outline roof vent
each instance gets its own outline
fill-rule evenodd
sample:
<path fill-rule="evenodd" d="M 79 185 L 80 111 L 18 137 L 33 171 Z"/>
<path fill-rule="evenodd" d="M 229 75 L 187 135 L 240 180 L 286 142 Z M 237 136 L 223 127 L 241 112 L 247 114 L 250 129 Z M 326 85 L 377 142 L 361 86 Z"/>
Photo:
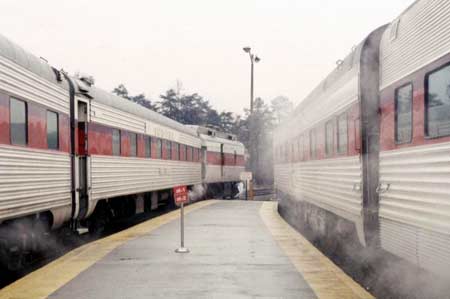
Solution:
<path fill-rule="evenodd" d="M 93 86 L 95 83 L 94 77 L 89 75 L 83 74 L 78 74 L 80 73 L 76 74 L 76 77 L 80 78 L 78 79 L 80 80 L 89 86 Z"/>
<path fill-rule="evenodd" d="M 400 20 L 399 18 L 395 20 L 394 20 L 391 25 L 390 32 L 390 40 L 393 41 L 397 38 L 399 25 Z"/>

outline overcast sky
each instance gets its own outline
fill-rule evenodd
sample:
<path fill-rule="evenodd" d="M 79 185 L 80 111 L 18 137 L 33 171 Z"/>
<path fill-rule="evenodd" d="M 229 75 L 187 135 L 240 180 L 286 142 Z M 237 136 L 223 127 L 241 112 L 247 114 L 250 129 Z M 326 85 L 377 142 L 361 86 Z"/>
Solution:
<path fill-rule="evenodd" d="M 182 82 L 184 93 L 196 92 L 206 97 L 217 110 L 229 110 L 239 113 L 249 104 L 249 58 L 242 50 L 242 46 L 250 46 L 262 59 L 255 69 L 255 95 L 269 101 L 280 95 L 288 96 L 295 104 L 302 100 L 335 66 L 335 62 L 342 58 L 372 30 L 392 20 L 411 4 L 413 0 L 271 0 L 149 0 L 145 1 L 83 0 L 41 0 L 37 1 L 15 0 L 0 0 L 0 33 L 34 54 L 46 58 L 52 65 L 72 72 L 80 72 L 95 76 L 97 86 L 111 90 L 120 83 L 124 83 L 133 94 L 143 92 L 152 99 L 157 99 L 159 95 L 169 88 L 175 87 L 177 79 Z"/>

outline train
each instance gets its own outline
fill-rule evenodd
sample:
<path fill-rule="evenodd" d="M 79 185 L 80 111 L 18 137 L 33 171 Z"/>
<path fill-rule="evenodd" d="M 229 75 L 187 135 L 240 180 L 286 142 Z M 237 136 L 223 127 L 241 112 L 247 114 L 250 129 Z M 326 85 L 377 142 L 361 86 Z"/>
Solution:
<path fill-rule="evenodd" d="M 417 0 L 391 22 L 374 30 L 343 59 L 338 61 L 335 68 L 294 110 L 291 116 L 276 128 L 274 135 L 275 187 L 280 201 L 279 210 L 289 222 L 296 223 L 313 232 L 315 240 L 354 242 L 358 250 L 389 256 L 416 269 L 447 280 L 450 276 L 450 24 L 450 2 L 445 0 Z"/>
<path fill-rule="evenodd" d="M 240 173 L 245 169 L 245 146 L 233 135 L 205 127 L 184 125 L 132 102 L 96 87 L 93 77 L 80 75 L 72 76 L 49 65 L 46 61 L 31 54 L 5 37 L 0 36 L 0 264 L 12 269 L 20 268 L 25 262 L 29 253 L 36 249 L 42 236 L 60 227 L 68 227 L 79 233 L 101 230 L 110 219 L 129 216 L 156 209 L 162 205 L 173 205 L 172 188 L 185 184 L 191 191 L 191 199 L 195 200 L 220 193 L 231 197 L 235 196 Z"/>

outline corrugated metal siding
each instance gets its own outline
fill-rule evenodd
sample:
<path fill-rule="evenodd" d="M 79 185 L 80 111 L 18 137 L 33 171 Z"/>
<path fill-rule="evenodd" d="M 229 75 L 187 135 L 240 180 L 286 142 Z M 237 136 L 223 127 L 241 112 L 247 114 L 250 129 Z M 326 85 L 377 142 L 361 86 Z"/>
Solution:
<path fill-rule="evenodd" d="M 174 141 L 199 148 L 201 147 L 201 142 L 200 138 L 176 130 L 155 122 L 143 119 L 135 115 L 98 103 L 94 101 L 91 101 L 91 121 L 111 127 L 115 127 L 142 134 L 146 134 Z"/>
<path fill-rule="evenodd" d="M 0 89 L 15 94 L 19 95 L 24 99 L 32 101 L 57 111 L 69 114 L 69 96 L 68 91 L 59 86 L 51 83 L 20 66 L 0 56 Z"/>
<path fill-rule="evenodd" d="M 274 169 L 275 175 L 275 182 L 276 188 L 300 200 L 306 201 L 333 213 L 352 222 L 354 221 L 360 242 L 364 245 L 365 243 L 362 213 L 363 204 L 362 198 L 362 165 L 359 156 L 342 158 L 311 161 L 292 164 L 277 164 Z"/>
<path fill-rule="evenodd" d="M 235 182 L 240 181 L 240 173 L 245 171 L 245 167 L 235 166 L 224 166 L 224 174 L 223 181 L 226 182 Z"/>
<path fill-rule="evenodd" d="M 91 195 L 93 200 L 116 197 L 117 196 L 170 188 L 180 185 L 192 185 L 201 183 L 201 164 L 189 162 L 161 160 L 124 157 L 106 156 L 91 156 Z"/>
<path fill-rule="evenodd" d="M 382 90 L 396 81 L 408 75 L 450 52 L 450 1 L 444 0 L 424 0 L 418 1 L 399 17 L 397 36 L 394 40 L 391 40 L 391 31 L 394 30 L 392 24 L 388 27 L 384 34 L 381 42 L 380 55 L 380 85 Z"/>
<path fill-rule="evenodd" d="M 204 182 L 206 183 L 229 182 L 240 181 L 240 173 L 244 171 L 245 171 L 245 167 L 235 166 L 224 166 L 223 173 L 224 171 L 224 174 L 222 178 L 221 170 L 221 166 L 219 165 L 210 165 L 210 164 L 206 166 L 206 176 Z"/>
<path fill-rule="evenodd" d="M 362 187 L 362 165 L 359 156 L 335 159 L 330 159 L 293 164 L 291 175 L 293 178 L 292 187 L 292 191 L 304 200 L 316 205 L 352 221 L 361 217 L 362 209 L 362 192 L 353 190 L 355 184 Z"/>
<path fill-rule="evenodd" d="M 2 220 L 16 216 L 26 215 L 55 208 L 71 205 L 71 199 L 70 190 L 71 186 L 70 163 L 70 156 L 65 153 L 50 152 L 19 147 L 0 145 L 0 220 Z"/>
<path fill-rule="evenodd" d="M 415 263 L 422 266 L 435 264 L 450 259 L 450 247 L 448 243 L 450 239 L 450 143 L 429 145 L 384 152 L 380 153 L 380 183 L 390 184 L 389 190 L 385 193 L 380 194 L 380 220 L 382 224 L 380 233 L 383 247 L 402 257 L 407 257 L 416 252 L 417 256 Z M 408 235 L 400 232 L 406 226 L 410 227 L 415 236 L 416 242 L 411 243 Z"/>
<path fill-rule="evenodd" d="M 275 188 L 287 194 L 290 194 L 289 184 L 290 180 L 289 174 L 291 174 L 289 170 L 290 166 L 289 164 L 275 164 L 274 167 L 274 182 Z"/>

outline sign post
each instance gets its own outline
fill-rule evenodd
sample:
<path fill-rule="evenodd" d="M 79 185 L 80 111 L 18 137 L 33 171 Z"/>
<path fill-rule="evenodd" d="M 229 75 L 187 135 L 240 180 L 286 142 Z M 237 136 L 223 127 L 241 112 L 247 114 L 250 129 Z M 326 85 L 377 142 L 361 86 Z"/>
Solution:
<path fill-rule="evenodd" d="M 189 200 L 187 188 L 186 186 L 185 186 L 174 187 L 173 191 L 175 203 L 181 205 L 180 210 L 180 229 L 181 237 L 180 235 L 181 242 L 180 247 L 175 250 L 175 252 L 180 253 L 189 253 L 189 249 L 185 247 L 184 246 L 184 203 L 187 203 Z"/>
<path fill-rule="evenodd" d="M 252 179 L 252 172 L 241 172 L 240 175 L 240 180 L 245 182 L 245 199 L 248 200 L 248 187 L 249 183 Z"/>

